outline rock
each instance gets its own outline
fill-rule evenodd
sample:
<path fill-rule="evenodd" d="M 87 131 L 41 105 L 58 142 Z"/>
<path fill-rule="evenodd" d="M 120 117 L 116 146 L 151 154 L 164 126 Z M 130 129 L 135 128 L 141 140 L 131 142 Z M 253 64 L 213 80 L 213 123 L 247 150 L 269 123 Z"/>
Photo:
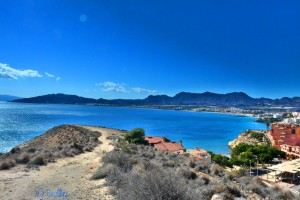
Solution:
<path fill-rule="evenodd" d="M 211 199 L 212 200 L 223 200 L 222 196 L 218 194 L 214 194 Z"/>
<path fill-rule="evenodd" d="M 267 132 L 268 131 L 260 130 L 248 130 L 244 132 L 243 132 L 239 135 L 237 139 L 234 140 L 229 142 L 228 145 L 230 149 L 232 149 L 237 145 L 241 143 L 244 143 L 252 145 L 269 145 L 267 137 L 265 136 Z M 257 139 L 258 138 L 253 135 L 257 135 L 262 137 L 262 139 L 261 140 Z"/>

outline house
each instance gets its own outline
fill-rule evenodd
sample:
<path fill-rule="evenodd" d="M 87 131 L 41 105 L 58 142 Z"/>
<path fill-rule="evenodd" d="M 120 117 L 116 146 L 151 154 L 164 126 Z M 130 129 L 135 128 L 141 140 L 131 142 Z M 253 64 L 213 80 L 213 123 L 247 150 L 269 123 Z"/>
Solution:
<path fill-rule="evenodd" d="M 180 143 L 173 142 L 169 142 L 164 139 L 165 138 L 158 137 L 146 136 L 145 139 L 146 140 L 148 141 L 150 145 L 154 147 L 154 148 L 159 150 L 171 152 L 176 153 L 182 153 L 186 150 L 185 149 L 182 145 L 182 141 L 178 142 Z"/>
<path fill-rule="evenodd" d="M 181 141 L 180 143 L 172 142 L 162 142 L 160 143 L 154 144 L 154 147 L 159 150 L 171 152 L 176 153 L 183 153 L 185 150 L 184 146 L 183 148 Z"/>
<path fill-rule="evenodd" d="M 164 142 L 163 138 L 159 137 L 146 136 L 145 139 L 146 140 L 148 141 L 151 146 L 154 146 L 154 144 L 158 144 L 159 143 Z"/>
<path fill-rule="evenodd" d="M 206 161 L 210 163 L 211 161 L 211 156 L 206 150 L 199 148 L 195 147 L 197 148 L 193 149 L 187 151 L 190 155 L 194 157 L 198 160 Z"/>

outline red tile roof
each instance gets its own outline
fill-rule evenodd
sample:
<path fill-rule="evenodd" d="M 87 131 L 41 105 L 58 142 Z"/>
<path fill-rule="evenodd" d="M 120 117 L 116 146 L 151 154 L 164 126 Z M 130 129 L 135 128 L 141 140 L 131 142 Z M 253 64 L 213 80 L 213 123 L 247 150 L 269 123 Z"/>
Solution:
<path fill-rule="evenodd" d="M 183 150 L 185 149 L 180 143 L 170 142 L 162 142 L 160 143 L 154 144 L 154 147 L 158 149 L 158 150 L 169 151 L 171 152 Z"/>
<path fill-rule="evenodd" d="M 190 153 L 194 155 L 203 154 L 208 154 L 206 150 L 200 148 L 196 148 L 194 149 L 189 151 Z"/>
<path fill-rule="evenodd" d="M 162 138 L 160 137 L 158 137 L 146 136 L 145 139 L 146 140 L 150 143 L 148 144 L 156 144 L 162 142 L 164 142 Z"/>

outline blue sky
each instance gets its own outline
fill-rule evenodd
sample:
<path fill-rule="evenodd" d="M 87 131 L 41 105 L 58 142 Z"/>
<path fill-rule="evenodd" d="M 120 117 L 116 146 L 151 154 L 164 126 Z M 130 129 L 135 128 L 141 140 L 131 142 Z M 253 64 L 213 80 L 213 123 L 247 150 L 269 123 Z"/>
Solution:
<path fill-rule="evenodd" d="M 241 91 L 255 97 L 267 97 L 274 98 L 300 96 L 300 1 L 240 1 L 202 0 L 176 1 L 153 0 L 149 1 L 109 0 L 20 0 L 10 1 L 0 0 L 0 93 L 27 97 L 52 93 L 64 93 L 96 98 L 144 98 L 151 94 L 161 94 L 174 95 L 180 91 L 197 92 L 208 91 L 222 93 Z"/>

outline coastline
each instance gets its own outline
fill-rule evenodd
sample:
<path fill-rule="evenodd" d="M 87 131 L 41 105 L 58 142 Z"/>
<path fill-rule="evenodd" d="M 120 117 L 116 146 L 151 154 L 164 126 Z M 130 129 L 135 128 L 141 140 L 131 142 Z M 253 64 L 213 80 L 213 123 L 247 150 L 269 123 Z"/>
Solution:
<path fill-rule="evenodd" d="M 29 138 L 33 138 L 29 135 L 33 132 L 36 137 L 48 129 L 61 124 L 83 124 L 97 126 L 99 125 L 107 127 L 117 128 L 125 130 L 130 130 L 137 127 L 143 127 L 148 134 L 157 135 L 163 135 L 172 138 L 176 141 L 184 140 L 187 148 L 192 148 L 200 146 L 208 150 L 214 150 L 218 153 L 228 154 L 227 143 L 237 136 L 244 130 L 249 129 L 260 129 L 261 126 L 254 122 L 256 120 L 252 116 L 243 118 L 241 114 L 237 113 L 219 112 L 204 112 L 196 114 L 196 111 L 188 110 L 171 110 L 174 111 L 185 111 L 183 112 L 169 112 L 165 109 L 161 109 L 150 107 L 126 107 L 96 106 L 84 106 L 69 104 L 30 104 L 18 103 L 14 105 L 6 104 L 7 110 L 3 116 L 10 116 L 11 111 L 10 107 L 15 108 L 31 107 L 29 114 L 31 121 L 40 120 L 34 124 L 26 120 L 19 125 L 26 128 L 24 137 Z M 15 126 L 3 122 L 2 126 L 11 127 L 10 130 L 15 130 L 15 133 L 21 135 L 21 131 Z M 7 152 L 14 146 L 22 143 L 22 140 L 15 145 L 10 144 L 6 141 L 3 152 Z M 165 123 L 175 123 L 171 126 L 166 126 Z M 40 114 L 46 114 L 41 120 Z M 241 123 L 239 121 L 249 123 L 249 125 Z M 175 122 L 180 119 L 183 122 Z M 40 125 L 46 125 L 45 129 Z M 19 116 L 17 111 L 15 116 Z M 216 125 L 220 123 L 220 128 Z M 208 124 L 214 124 L 213 127 Z M 227 119 L 230 124 L 226 123 Z M 47 112 L 43 112 L 44 108 Z M 41 107 L 44 107 L 41 112 Z M 33 130 L 29 132 L 28 130 Z"/>
<path fill-rule="evenodd" d="M 19 102 L 1 101 L 6 103 L 21 104 L 42 105 L 62 105 L 79 106 L 98 107 L 103 107 L 122 108 L 126 108 L 141 109 L 160 110 L 180 111 L 189 112 L 209 113 L 211 113 L 228 114 L 231 115 L 237 115 L 249 117 L 254 117 L 254 114 L 247 113 L 231 112 L 213 111 L 197 111 L 186 109 L 168 109 L 167 106 L 178 107 L 184 107 L 181 105 L 167 105 L 165 109 L 164 106 L 155 107 L 159 105 L 150 106 L 152 105 L 144 106 L 127 106 L 109 105 L 105 105 L 87 104 L 68 104 L 56 103 L 58 104 L 52 103 L 29 103 Z"/>
<path fill-rule="evenodd" d="M 251 117 L 256 118 L 253 114 L 243 113 L 237 113 L 225 112 L 221 112 L 215 111 L 217 112 L 211 111 L 202 111 L 199 112 L 207 113 L 216 113 L 221 114 L 234 115 L 246 117 Z M 192 111 L 193 112 L 198 112 L 200 111 Z"/>

